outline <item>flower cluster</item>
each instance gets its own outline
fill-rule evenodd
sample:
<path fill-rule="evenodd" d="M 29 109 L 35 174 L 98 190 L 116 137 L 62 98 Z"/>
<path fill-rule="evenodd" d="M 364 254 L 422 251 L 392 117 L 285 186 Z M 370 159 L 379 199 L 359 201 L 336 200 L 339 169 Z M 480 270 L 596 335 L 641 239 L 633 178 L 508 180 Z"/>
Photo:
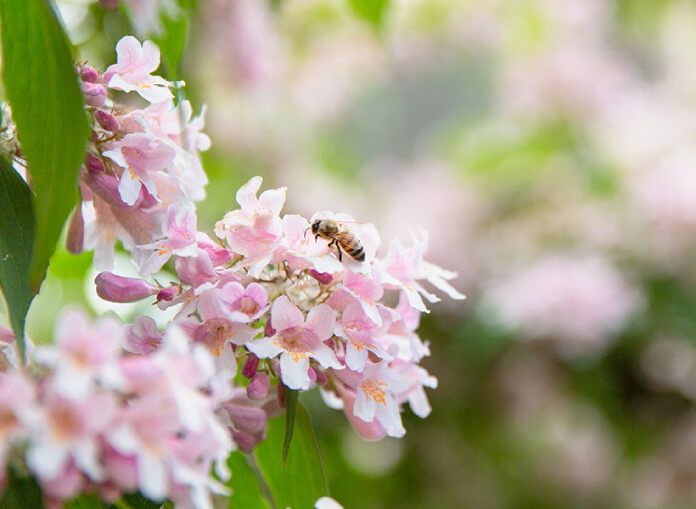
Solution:
<path fill-rule="evenodd" d="M 192 118 L 192 107 L 188 101 L 181 101 L 175 107 L 171 87 L 177 85 L 151 74 L 158 68 L 160 59 L 159 49 L 149 40 L 142 44 L 132 36 L 125 36 L 116 46 L 118 61 L 101 74 L 85 64 L 79 70 L 88 111 L 93 121 L 93 131 L 90 145 L 80 177 L 81 206 L 77 208 L 72 218 L 67 241 L 70 252 L 79 252 L 84 248 L 95 249 L 94 265 L 103 271 L 112 269 L 115 243 L 119 239 L 125 248 L 133 251 L 134 259 L 142 263 L 146 257 L 142 251 L 156 239 L 168 234 L 177 214 L 181 217 L 187 211 L 193 211 L 193 202 L 203 198 L 206 180 L 197 151 L 209 149 L 210 139 L 200 132 L 203 125 L 202 116 Z M 143 108 L 126 108 L 115 103 L 112 97 L 113 91 L 136 92 L 149 104 Z"/>
<path fill-rule="evenodd" d="M 240 208 L 228 213 L 214 226 L 218 242 L 194 229 L 195 223 L 186 213 L 172 219 L 167 240 L 155 243 L 143 266 L 145 273 L 153 273 L 172 254 L 176 255 L 174 266 L 179 280 L 164 289 L 144 281 L 103 272 L 96 278 L 100 296 L 113 302 L 133 301 L 155 294 L 160 308 L 181 305 L 174 323 L 216 356 L 218 369 L 235 372 L 237 364 L 242 364 L 242 374 L 250 380 L 246 389 L 247 405 L 255 401 L 265 401 L 273 378 L 280 378 L 280 389 L 307 390 L 319 384 L 328 402 L 342 406 L 355 429 L 367 438 L 404 435 L 399 408 L 407 401 L 416 414 L 425 418 L 430 410 L 423 387 L 436 387 L 437 381 L 418 364 L 430 351 L 415 332 L 421 312 L 427 311 L 423 298 L 433 303 L 440 299 L 420 285 L 424 279 L 454 298 L 464 298 L 447 281 L 456 275 L 423 260 L 428 241 L 426 234 L 415 236 L 409 247 L 394 239 L 383 257 L 376 257 L 381 240 L 373 225 L 355 223 L 350 216 L 326 212 L 318 213 L 310 221 L 298 215 L 279 215 L 285 200 L 285 188 L 268 190 L 257 196 L 262 180 L 255 176 L 236 195 Z M 356 261 L 345 253 L 339 258 L 340 240 L 336 246 L 312 234 L 311 224 L 319 220 L 335 221 L 346 230 L 345 237 L 363 246 L 365 261 Z M 159 347 L 159 337 L 152 321 L 140 316 L 132 330 L 127 344 L 132 351 L 145 354 Z M 248 449 L 263 438 L 262 429 L 236 431 L 234 436 L 241 448 Z M 399 301 L 394 308 L 384 304 L 385 295 Z"/>
<path fill-rule="evenodd" d="M 233 449 L 233 443 L 226 428 L 215 413 L 222 399 L 228 397 L 226 383 L 215 370 L 212 358 L 204 348 L 191 342 L 180 329 L 173 325 L 163 334 L 160 348 L 150 356 L 128 354 L 120 347 L 128 332 L 117 320 L 103 318 L 92 324 L 81 311 L 70 310 L 63 313 L 57 327 L 55 345 L 36 348 L 34 360 L 46 369 L 37 380 L 18 368 L 0 373 L 0 413 L 1 417 L 0 476 L 4 480 L 7 463 L 13 450 L 23 453 L 27 467 L 35 476 L 48 500 L 59 501 L 70 499 L 82 492 L 96 490 L 105 501 L 119 500 L 123 493 L 139 491 L 152 500 L 170 499 L 180 506 L 211 507 L 210 492 L 225 493 L 227 489 L 209 475 L 213 466 L 220 480 L 229 478 L 225 461 Z"/>

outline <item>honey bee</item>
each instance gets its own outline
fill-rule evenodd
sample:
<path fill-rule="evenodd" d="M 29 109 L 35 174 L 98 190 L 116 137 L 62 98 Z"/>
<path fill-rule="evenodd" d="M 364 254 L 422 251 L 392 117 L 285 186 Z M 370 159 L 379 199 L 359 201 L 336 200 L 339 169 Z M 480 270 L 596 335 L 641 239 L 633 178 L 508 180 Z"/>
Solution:
<path fill-rule="evenodd" d="M 329 241 L 329 247 L 335 246 L 338 254 L 338 260 L 342 262 L 342 250 L 346 252 L 350 257 L 359 262 L 365 261 L 365 250 L 356 235 L 342 222 L 329 219 L 317 219 L 311 225 L 311 230 L 316 239 L 321 238 Z"/>

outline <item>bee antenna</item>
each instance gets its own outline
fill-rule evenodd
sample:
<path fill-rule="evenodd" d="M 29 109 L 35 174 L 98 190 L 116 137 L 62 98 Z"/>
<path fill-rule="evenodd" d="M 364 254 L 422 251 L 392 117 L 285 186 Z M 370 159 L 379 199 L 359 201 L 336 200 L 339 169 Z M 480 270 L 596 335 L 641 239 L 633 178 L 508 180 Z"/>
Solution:
<path fill-rule="evenodd" d="M 312 227 L 309 227 L 305 229 L 304 233 L 303 238 L 306 238 L 306 232 Z"/>

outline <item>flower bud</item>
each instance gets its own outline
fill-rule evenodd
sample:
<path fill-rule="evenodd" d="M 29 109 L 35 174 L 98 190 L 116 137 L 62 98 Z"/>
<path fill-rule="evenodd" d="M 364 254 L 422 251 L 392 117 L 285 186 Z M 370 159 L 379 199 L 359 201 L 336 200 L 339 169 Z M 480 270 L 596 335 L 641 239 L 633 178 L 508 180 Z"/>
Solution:
<path fill-rule="evenodd" d="M 178 293 L 179 289 L 178 285 L 170 285 L 169 287 L 161 289 L 157 294 L 157 302 L 166 301 L 170 301 L 174 299 Z"/>
<path fill-rule="evenodd" d="M 118 302 L 123 303 L 136 301 L 157 293 L 157 288 L 149 284 L 141 279 L 124 277 L 107 272 L 101 272 L 95 279 L 97 294 L 103 299 L 113 302 Z"/>
<path fill-rule="evenodd" d="M 250 434 L 234 431 L 232 433 L 232 437 L 234 441 L 240 450 L 245 453 L 251 453 L 256 445 L 259 443 L 259 439 Z"/>
<path fill-rule="evenodd" d="M 265 337 L 269 337 L 275 335 L 276 331 L 275 330 L 272 326 L 270 320 L 268 320 L 265 326 L 264 331 L 264 335 Z"/>
<path fill-rule="evenodd" d="M 93 154 L 88 152 L 85 158 L 85 166 L 89 173 L 95 175 L 102 174 L 106 172 L 106 168 L 102 160 L 98 157 Z"/>
<path fill-rule="evenodd" d="M 247 396 L 252 400 L 259 400 L 266 397 L 270 388 L 270 381 L 268 376 L 263 371 L 255 374 L 247 386 Z"/>
<path fill-rule="evenodd" d="M 310 384 L 308 390 L 314 387 L 315 383 L 316 383 L 317 377 L 315 370 L 311 367 L 309 367 L 308 370 L 308 375 L 310 380 Z"/>
<path fill-rule="evenodd" d="M 321 386 L 323 386 L 327 384 L 329 379 L 325 372 L 321 371 L 316 371 L 316 383 Z"/>
<path fill-rule="evenodd" d="M 257 433 L 263 431 L 267 424 L 267 417 L 265 412 L 260 408 L 232 403 L 222 403 L 223 408 L 228 414 L 232 423 L 237 430 L 248 433 Z"/>
<path fill-rule="evenodd" d="M 99 84 L 86 82 L 82 82 L 81 86 L 85 99 L 86 105 L 93 107 L 101 107 L 105 104 L 107 93 L 107 91 L 105 87 Z"/>
<path fill-rule="evenodd" d="M 242 375 L 246 378 L 250 379 L 256 374 L 260 361 L 258 357 L 252 353 L 250 353 L 245 362 L 242 369 Z"/>
<path fill-rule="evenodd" d="M 114 116 L 104 111 L 100 110 L 96 110 L 94 114 L 96 120 L 102 128 L 108 131 L 114 132 L 119 129 L 119 124 Z"/>
<path fill-rule="evenodd" d="M 357 433 L 363 438 L 367 440 L 377 440 L 383 437 L 386 433 L 386 431 L 380 422 L 376 418 L 371 422 L 367 422 L 354 415 L 353 410 L 356 399 L 356 395 L 354 391 L 349 389 L 344 389 L 341 393 L 341 399 L 343 400 L 344 412 L 350 423 Z"/>
<path fill-rule="evenodd" d="M 83 220 L 81 203 L 78 203 L 71 217 L 68 230 L 66 237 L 66 247 L 69 252 L 73 254 L 78 254 L 82 252 L 84 243 L 84 220 Z"/>
<path fill-rule="evenodd" d="M 328 273 L 321 273 L 311 268 L 308 272 L 310 276 L 311 276 L 321 283 L 327 285 L 331 283 L 333 279 L 332 274 Z"/>
<path fill-rule="evenodd" d="M 98 74 L 96 70 L 90 66 L 84 64 L 80 69 L 79 73 L 80 77 L 83 82 L 95 83 L 98 78 Z"/>

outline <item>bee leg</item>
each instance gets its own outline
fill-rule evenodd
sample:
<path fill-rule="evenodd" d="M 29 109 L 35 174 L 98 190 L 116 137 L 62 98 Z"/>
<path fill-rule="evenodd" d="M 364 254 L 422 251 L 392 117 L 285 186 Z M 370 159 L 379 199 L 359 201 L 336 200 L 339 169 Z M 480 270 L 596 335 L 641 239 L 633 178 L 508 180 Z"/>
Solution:
<path fill-rule="evenodd" d="M 315 237 L 315 242 L 318 240 L 319 236 L 319 234 L 316 234 Z"/>
<path fill-rule="evenodd" d="M 335 243 L 336 249 L 337 249 L 338 257 L 339 262 L 342 262 L 342 254 L 341 249 L 338 244 L 339 243 Z"/>

